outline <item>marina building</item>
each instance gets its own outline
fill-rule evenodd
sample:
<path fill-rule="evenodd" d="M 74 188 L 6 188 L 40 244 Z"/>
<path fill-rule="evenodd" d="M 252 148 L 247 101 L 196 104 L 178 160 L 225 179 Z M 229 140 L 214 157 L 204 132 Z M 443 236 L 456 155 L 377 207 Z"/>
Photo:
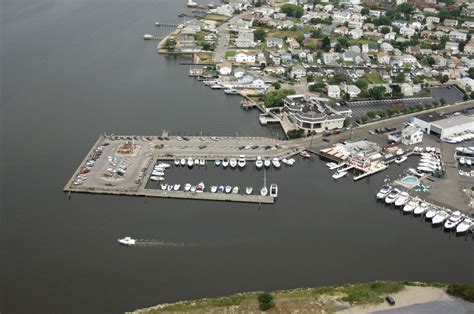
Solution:
<path fill-rule="evenodd" d="M 421 143 L 423 139 L 423 131 L 419 128 L 415 126 L 411 125 L 409 125 L 401 131 L 401 140 L 403 144 L 408 145 L 413 145 L 419 143 Z"/>
<path fill-rule="evenodd" d="M 426 133 L 435 135 L 443 139 L 447 137 L 455 134 L 464 132 L 468 130 L 474 130 L 474 119 L 473 117 L 461 114 L 458 115 L 448 116 L 435 112 L 418 115 L 411 118 L 412 124 L 422 129 Z"/>

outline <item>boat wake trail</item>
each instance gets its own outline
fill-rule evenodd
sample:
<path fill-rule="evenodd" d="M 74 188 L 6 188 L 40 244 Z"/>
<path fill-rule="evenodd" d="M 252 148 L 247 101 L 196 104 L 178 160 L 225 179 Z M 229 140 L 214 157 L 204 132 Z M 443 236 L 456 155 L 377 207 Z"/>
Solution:
<path fill-rule="evenodd" d="M 184 243 L 165 241 L 149 239 L 137 239 L 135 245 L 135 246 L 142 247 L 192 247 L 197 245 L 195 244 Z"/>

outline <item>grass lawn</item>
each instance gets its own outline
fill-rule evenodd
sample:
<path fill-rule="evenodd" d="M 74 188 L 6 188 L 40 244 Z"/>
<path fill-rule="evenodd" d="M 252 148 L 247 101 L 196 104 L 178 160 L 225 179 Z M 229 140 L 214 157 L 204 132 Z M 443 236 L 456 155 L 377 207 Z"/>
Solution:
<path fill-rule="evenodd" d="M 293 37 L 295 38 L 306 33 L 310 33 L 311 31 L 310 29 L 296 30 L 297 31 L 287 30 L 280 30 L 272 29 L 267 33 L 267 37 L 276 37 L 280 38 Z"/>
<path fill-rule="evenodd" d="M 236 51 L 232 51 L 234 50 L 230 51 L 226 51 L 225 53 L 225 57 L 227 58 L 231 58 L 235 56 L 236 55 Z"/>
<path fill-rule="evenodd" d="M 196 63 L 203 64 L 208 64 L 212 63 L 213 52 L 199 52 L 195 54 L 196 59 Z"/>
<path fill-rule="evenodd" d="M 370 84 L 383 84 L 384 82 L 381 77 L 379 73 L 374 72 L 372 73 L 366 74 L 364 77 L 367 79 Z"/>
<path fill-rule="evenodd" d="M 205 19 L 220 22 L 224 22 L 230 19 L 231 17 L 226 16 L 222 15 L 214 14 L 208 14 L 202 19 Z"/>
<path fill-rule="evenodd" d="M 377 44 L 377 41 L 368 39 L 364 39 L 360 38 L 362 39 L 349 39 L 348 41 L 350 45 L 354 45 L 371 44 Z"/>

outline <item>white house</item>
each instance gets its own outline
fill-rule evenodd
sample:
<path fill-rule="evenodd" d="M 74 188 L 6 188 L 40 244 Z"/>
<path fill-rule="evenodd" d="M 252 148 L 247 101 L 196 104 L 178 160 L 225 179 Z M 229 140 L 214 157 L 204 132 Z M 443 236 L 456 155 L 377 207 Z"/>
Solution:
<path fill-rule="evenodd" d="M 239 51 L 235 56 L 235 61 L 238 63 L 255 63 L 256 61 L 256 54 L 253 52 L 243 51 Z"/>
<path fill-rule="evenodd" d="M 275 37 L 268 37 L 266 40 L 266 44 L 268 48 L 272 48 L 276 47 L 280 49 L 283 47 L 283 39 Z"/>
<path fill-rule="evenodd" d="M 346 91 L 350 98 L 354 98 L 358 96 L 361 92 L 361 90 L 355 85 L 348 85 Z"/>
<path fill-rule="evenodd" d="M 328 96 L 332 98 L 340 98 L 341 91 L 340 90 L 339 86 L 335 85 L 329 85 L 328 88 Z"/>
<path fill-rule="evenodd" d="M 452 30 L 449 34 L 449 39 L 453 41 L 463 41 L 467 40 L 467 33 L 456 30 Z"/>
<path fill-rule="evenodd" d="M 401 27 L 399 31 L 400 35 L 410 38 L 416 33 L 416 30 L 414 28 L 403 26 L 405 27 Z"/>
<path fill-rule="evenodd" d="M 413 89 L 411 85 L 407 83 L 404 83 L 400 84 L 401 93 L 405 96 L 413 96 Z"/>
<path fill-rule="evenodd" d="M 362 29 L 358 28 L 356 28 L 349 31 L 349 37 L 350 35 L 352 39 L 359 39 L 363 36 L 363 32 Z"/>
<path fill-rule="evenodd" d="M 402 137 L 402 143 L 406 145 L 412 145 L 417 144 L 422 142 L 423 138 L 423 133 L 421 129 L 417 127 L 412 125 L 408 125 L 407 127 L 402 130 L 401 139 Z"/>
<path fill-rule="evenodd" d="M 219 74 L 223 75 L 227 75 L 231 74 L 232 70 L 232 63 L 230 62 L 223 62 L 219 64 L 218 63 L 217 67 Z"/>

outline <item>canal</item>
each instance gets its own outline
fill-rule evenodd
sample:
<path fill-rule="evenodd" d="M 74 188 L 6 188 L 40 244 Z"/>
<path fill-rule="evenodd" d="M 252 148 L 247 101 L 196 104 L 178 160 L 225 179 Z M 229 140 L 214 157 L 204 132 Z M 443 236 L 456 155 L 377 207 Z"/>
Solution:
<path fill-rule="evenodd" d="M 400 168 L 393 167 L 388 171 L 354 184 L 349 177 L 335 182 L 324 164 L 315 158 L 278 171 L 269 171 L 267 180 L 279 184 L 280 196 L 275 205 L 256 205 L 75 194 L 69 200 L 61 189 L 100 133 L 159 135 L 163 129 L 189 134 L 257 136 L 275 136 L 277 131 L 259 126 L 256 111 L 242 111 L 238 98 L 204 87 L 200 82 L 187 77 L 189 67 L 179 66 L 180 59 L 156 55 L 154 41 L 142 41 L 144 32 L 163 37 L 169 29 L 155 28 L 154 22 L 175 23 L 181 20 L 175 16 L 185 10 L 184 1 L 164 0 L 73 0 L 63 1 L 35 0 L 2 2 L 1 74 L 3 90 L 1 112 L 1 208 L 0 225 L 2 256 L 0 311 L 7 313 L 116 313 L 165 302 L 227 294 L 240 291 L 280 289 L 382 279 L 391 279 L 474 283 L 472 238 L 457 238 L 418 219 L 406 216 L 375 201 L 374 194 L 387 174 L 396 175 Z M 208 177 L 211 183 L 257 185 L 263 181 L 262 173 L 248 169 L 249 174 L 217 172 L 211 166 L 186 174 L 183 168 L 174 174 L 182 182 Z M 116 245 L 116 239 L 127 235 L 158 242 L 190 244 L 126 248 Z"/>

